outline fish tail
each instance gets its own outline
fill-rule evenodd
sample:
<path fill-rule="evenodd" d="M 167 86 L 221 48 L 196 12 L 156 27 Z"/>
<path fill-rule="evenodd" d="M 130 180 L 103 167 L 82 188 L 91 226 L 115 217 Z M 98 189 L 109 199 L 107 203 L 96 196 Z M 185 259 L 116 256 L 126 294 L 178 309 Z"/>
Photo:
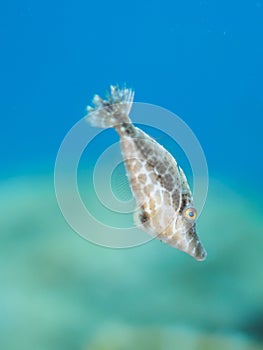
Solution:
<path fill-rule="evenodd" d="M 130 89 L 125 88 L 121 89 L 116 86 L 110 86 L 110 92 L 106 96 L 106 100 L 103 100 L 99 95 L 95 95 L 92 102 L 95 107 L 87 106 L 87 121 L 93 126 L 103 128 L 117 127 L 119 125 L 125 123 L 130 123 L 129 115 L 132 105 L 134 97 L 134 91 Z"/>

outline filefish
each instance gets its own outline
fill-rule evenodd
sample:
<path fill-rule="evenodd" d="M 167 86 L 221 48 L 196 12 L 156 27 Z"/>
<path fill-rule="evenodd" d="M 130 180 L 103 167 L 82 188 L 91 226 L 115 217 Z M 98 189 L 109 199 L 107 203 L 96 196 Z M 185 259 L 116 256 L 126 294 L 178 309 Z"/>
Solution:
<path fill-rule="evenodd" d="M 134 126 L 129 117 L 134 97 L 134 91 L 130 89 L 111 86 L 105 100 L 96 94 L 93 99 L 93 107 L 88 106 L 86 120 L 93 126 L 103 128 L 114 128 L 120 137 L 121 150 L 132 194 L 135 198 L 136 206 L 134 213 L 134 220 L 137 227 L 151 236 L 156 238 L 167 244 L 188 254 L 200 261 L 204 260 L 207 254 L 196 232 L 197 211 L 194 207 L 192 194 L 185 175 L 182 169 L 170 153 L 160 144 L 139 128 Z"/>

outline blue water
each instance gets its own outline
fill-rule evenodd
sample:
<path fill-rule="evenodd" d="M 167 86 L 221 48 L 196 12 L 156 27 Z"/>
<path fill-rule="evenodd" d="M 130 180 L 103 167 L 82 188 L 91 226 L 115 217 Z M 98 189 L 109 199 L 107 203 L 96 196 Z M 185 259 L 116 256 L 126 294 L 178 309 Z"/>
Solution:
<path fill-rule="evenodd" d="M 6 177 L 17 171 L 26 172 L 30 166 L 36 169 L 47 167 L 51 172 L 58 147 L 65 134 L 75 122 L 85 115 L 85 107 L 90 101 L 94 93 L 103 93 L 111 83 L 125 83 L 135 89 L 136 101 L 153 103 L 169 109 L 186 121 L 196 134 L 204 149 L 211 174 L 228 176 L 232 178 L 250 181 L 251 177 L 259 182 L 263 174 L 262 156 L 263 96 L 263 48 L 262 44 L 263 26 L 263 1 L 253 1 L 135 1 L 131 2 L 115 1 L 55 1 L 10 1 L 2 3 L 0 12 L 1 34 L 0 45 L 1 49 L 0 62 L 1 75 L 0 94 L 1 126 L 0 130 L 1 148 L 1 173 Z"/>

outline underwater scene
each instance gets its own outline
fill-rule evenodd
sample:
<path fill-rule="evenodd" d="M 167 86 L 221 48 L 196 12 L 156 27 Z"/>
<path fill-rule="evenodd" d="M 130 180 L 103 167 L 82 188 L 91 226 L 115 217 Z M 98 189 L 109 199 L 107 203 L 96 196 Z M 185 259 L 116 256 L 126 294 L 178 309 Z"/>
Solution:
<path fill-rule="evenodd" d="M 123 350 L 138 349 L 169 350 L 263 350 L 263 208 L 262 204 L 263 152 L 263 1 L 192 1 L 149 0 L 132 2 L 50 1 L 14 0 L 2 4 L 0 13 L 1 33 L 0 46 L 1 91 L 0 235 L 0 349 L 17 350 Z M 133 123 L 175 158 L 182 171 L 172 175 L 182 184 L 180 196 L 184 193 L 191 203 L 190 216 L 197 216 L 192 208 L 191 191 L 198 214 L 196 225 L 197 238 L 195 249 L 201 241 L 206 253 L 198 254 L 179 245 L 174 246 L 164 239 L 154 239 L 136 225 L 136 205 L 120 148 L 121 129 L 106 129 L 94 127 L 87 122 L 87 105 L 104 107 L 111 112 L 114 106 L 114 98 L 123 103 L 130 101 L 134 90 L 134 101 L 128 114 Z M 106 99 L 107 91 L 112 92 L 103 103 L 96 94 Z M 125 99 L 114 86 L 122 88 Z M 161 153 L 161 166 L 166 153 Z M 141 224 L 146 219 L 139 213 Z M 144 191 L 147 200 L 152 194 Z"/>

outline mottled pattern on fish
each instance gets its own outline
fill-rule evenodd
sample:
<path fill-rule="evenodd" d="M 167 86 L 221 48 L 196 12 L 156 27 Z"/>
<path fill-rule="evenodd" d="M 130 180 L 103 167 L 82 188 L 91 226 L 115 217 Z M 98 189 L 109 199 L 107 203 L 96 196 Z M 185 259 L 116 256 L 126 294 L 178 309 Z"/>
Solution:
<path fill-rule="evenodd" d="M 175 160 L 167 150 L 144 132 L 132 124 L 129 118 L 129 113 L 132 105 L 134 94 L 130 89 L 124 89 L 122 90 L 112 86 L 111 93 L 106 101 L 101 99 L 97 94 L 93 99 L 94 107 L 88 107 L 88 120 L 92 126 L 107 127 L 114 127 L 120 136 L 122 153 L 132 193 L 136 201 L 136 206 L 134 214 L 135 222 L 138 227 L 150 235 L 170 245 L 191 255 L 198 260 L 204 260 L 206 256 L 206 252 L 201 243 L 197 235 L 195 222 L 196 216 L 196 212 L 193 206 L 193 198 L 186 178 L 183 171 L 177 164 Z"/>

